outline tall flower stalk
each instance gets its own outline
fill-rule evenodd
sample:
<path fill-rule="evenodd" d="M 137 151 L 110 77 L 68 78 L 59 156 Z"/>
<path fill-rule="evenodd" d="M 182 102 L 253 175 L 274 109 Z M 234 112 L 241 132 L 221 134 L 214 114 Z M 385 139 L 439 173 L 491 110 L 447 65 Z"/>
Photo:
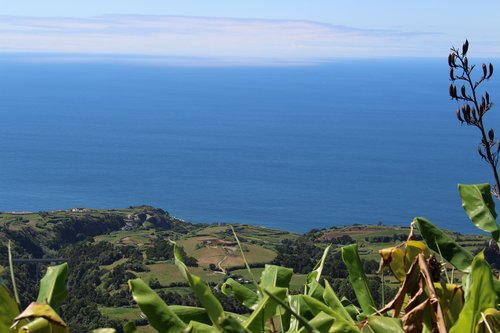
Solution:
<path fill-rule="evenodd" d="M 484 123 L 484 115 L 492 108 L 493 104 L 490 99 L 490 94 L 486 91 L 481 96 L 478 88 L 493 76 L 493 66 L 490 62 L 488 65 L 482 64 L 482 74 L 477 81 L 473 78 L 473 72 L 476 66 L 469 64 L 469 60 L 467 54 L 469 47 L 469 43 L 467 39 L 461 49 L 457 48 L 452 48 L 448 58 L 448 63 L 450 67 L 450 77 L 451 83 L 449 87 L 449 93 L 452 99 L 458 102 L 459 106 L 456 112 L 456 116 L 460 122 L 478 128 L 481 134 L 481 140 L 478 146 L 478 152 L 482 159 L 486 161 L 491 167 L 494 177 L 495 183 L 492 187 L 492 193 L 496 198 L 500 200 L 500 180 L 497 168 L 500 154 L 500 142 L 495 139 L 495 134 L 493 129 L 487 129 Z"/>

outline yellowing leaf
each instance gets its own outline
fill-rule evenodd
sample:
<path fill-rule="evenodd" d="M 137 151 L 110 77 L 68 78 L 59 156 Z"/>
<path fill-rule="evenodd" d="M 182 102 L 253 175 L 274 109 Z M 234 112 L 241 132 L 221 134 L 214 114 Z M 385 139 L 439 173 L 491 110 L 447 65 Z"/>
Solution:
<path fill-rule="evenodd" d="M 500 311 L 494 308 L 487 308 L 482 314 L 481 319 L 476 327 L 476 332 L 481 333 L 500 332 Z"/>
<path fill-rule="evenodd" d="M 428 247 L 424 242 L 418 241 L 414 241 L 410 240 L 405 243 L 406 247 L 405 260 L 405 269 L 408 270 L 413 262 L 417 256 L 417 255 L 421 253 L 424 254 L 425 258 L 429 258 L 430 254 L 430 251 Z"/>
<path fill-rule="evenodd" d="M 462 287 L 458 285 L 454 284 L 449 284 L 443 285 L 439 283 L 434 283 L 434 287 L 437 295 L 439 299 L 443 314 L 448 327 L 451 327 L 453 323 L 457 320 L 464 303 L 464 295 Z"/>
<path fill-rule="evenodd" d="M 32 302 L 24 311 L 15 318 L 16 323 L 17 322 L 24 319 L 30 319 L 35 318 L 42 317 L 50 321 L 58 324 L 62 326 L 66 326 L 65 323 L 53 309 L 50 305 L 46 304 L 42 304 L 34 302 Z"/>
<path fill-rule="evenodd" d="M 404 281 L 406 274 L 405 259 L 404 261 L 405 255 L 404 251 L 398 247 L 393 247 L 384 249 L 378 251 L 381 257 L 381 261 L 380 270 L 387 266 L 388 266 L 393 274 L 400 282 Z"/>
<path fill-rule="evenodd" d="M 20 322 L 26 319 L 29 320 L 28 324 L 22 326 L 20 330 L 31 333 L 43 332 L 64 333 L 68 333 L 69 329 L 65 323 L 49 304 L 40 304 L 33 301 L 21 314 L 16 317 L 12 328 L 16 328 Z"/>

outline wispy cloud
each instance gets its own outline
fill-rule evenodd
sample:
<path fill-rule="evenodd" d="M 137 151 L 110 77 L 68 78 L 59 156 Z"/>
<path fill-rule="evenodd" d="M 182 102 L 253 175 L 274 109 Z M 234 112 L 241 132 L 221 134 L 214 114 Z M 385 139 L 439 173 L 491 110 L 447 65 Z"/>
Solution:
<path fill-rule="evenodd" d="M 227 58 L 240 59 L 281 59 L 285 61 L 312 61 L 343 57 L 414 56 L 441 54 L 434 49 L 439 34 L 424 32 L 395 30 L 397 29 L 372 30 L 300 20 L 277 20 L 163 16 L 110 15 L 90 18 L 52 18 L 0 16 L 0 51 L 17 52 L 36 52 L 145 55 L 154 56 Z"/>

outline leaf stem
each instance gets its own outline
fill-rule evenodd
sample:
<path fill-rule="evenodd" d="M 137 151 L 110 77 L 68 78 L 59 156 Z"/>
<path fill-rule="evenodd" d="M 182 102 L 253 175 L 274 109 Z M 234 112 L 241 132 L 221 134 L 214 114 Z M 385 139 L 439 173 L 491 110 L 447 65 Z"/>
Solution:
<path fill-rule="evenodd" d="M 14 273 L 13 261 L 11 247 L 11 242 L 9 239 L 8 246 L 8 251 L 9 267 L 13 290 L 15 299 L 18 304 L 20 304 L 20 300 L 17 289 L 16 284 Z"/>

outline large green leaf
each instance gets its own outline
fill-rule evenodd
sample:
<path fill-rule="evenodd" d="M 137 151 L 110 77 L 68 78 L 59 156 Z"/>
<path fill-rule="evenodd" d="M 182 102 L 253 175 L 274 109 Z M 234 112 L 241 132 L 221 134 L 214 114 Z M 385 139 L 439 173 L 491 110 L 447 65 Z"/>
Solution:
<path fill-rule="evenodd" d="M 500 231 L 496 221 L 497 213 L 496 215 L 495 206 L 491 193 L 491 188 L 489 184 L 485 183 L 486 184 L 469 184 L 471 185 L 461 184 L 458 185 L 459 193 L 462 199 L 462 206 L 473 223 L 480 229 L 487 232 L 491 232 L 494 239 L 498 242 L 500 242 Z"/>
<path fill-rule="evenodd" d="M 271 287 L 264 289 L 270 294 L 264 293 L 262 298 L 257 305 L 256 309 L 252 313 L 249 317 L 244 324 L 245 328 L 253 332 L 262 332 L 266 324 L 267 320 L 271 318 L 277 314 L 279 307 L 279 303 L 274 300 L 274 299 L 268 295 L 271 294 L 276 298 L 282 301 L 287 297 L 288 289 L 286 288 L 275 287 L 271 286 Z M 284 313 L 284 309 L 282 312 Z"/>
<path fill-rule="evenodd" d="M 150 324 L 159 332 L 181 332 L 186 326 L 182 320 L 178 317 L 175 314 L 163 301 L 146 283 L 139 279 L 128 280 L 128 283 L 134 300 L 139 306 L 141 310 L 146 316 Z"/>
<path fill-rule="evenodd" d="M 347 312 L 351 317 L 354 321 L 361 313 L 361 309 L 353 304 L 350 300 L 345 297 L 342 297 L 341 300 L 340 299 L 342 305 Z"/>
<path fill-rule="evenodd" d="M 493 282 L 494 277 L 489 267 L 484 258 L 484 253 L 480 252 L 474 259 L 471 268 L 471 272 L 468 278 L 468 296 L 458 319 L 451 329 L 449 333 L 470 332 L 474 332 L 482 317 L 481 313 L 490 308 L 496 308 L 498 301 Z"/>
<path fill-rule="evenodd" d="M 312 271 L 308 275 L 306 281 L 305 290 L 305 294 L 313 297 L 319 300 L 322 300 L 324 289 L 319 282 L 321 277 L 325 262 L 330 250 L 330 246 L 327 246 L 325 249 L 321 258 L 317 263 Z"/>
<path fill-rule="evenodd" d="M 218 323 L 224 316 L 224 311 L 220 303 L 217 299 L 213 294 L 208 286 L 197 276 L 190 273 L 185 265 L 182 260 L 181 254 L 178 247 L 176 245 L 174 248 L 175 258 L 175 262 L 181 273 L 185 279 L 189 284 L 192 290 L 195 294 L 204 308 L 206 309 L 207 313 L 213 324 L 220 328 Z"/>
<path fill-rule="evenodd" d="M 188 306 L 170 305 L 169 308 L 171 311 L 185 323 L 189 323 L 191 321 L 195 321 L 207 324 L 211 324 L 211 321 L 208 315 L 206 310 L 204 308 Z"/>
<path fill-rule="evenodd" d="M 293 275 L 293 270 L 291 269 L 279 266 L 266 264 L 265 268 L 261 274 L 260 282 L 259 284 L 261 288 L 267 289 L 271 287 L 275 287 L 288 288 L 291 279 Z"/>
<path fill-rule="evenodd" d="M 324 301 L 331 309 L 337 313 L 342 316 L 342 318 L 351 323 L 354 324 L 354 322 L 350 315 L 344 307 L 331 286 L 327 280 L 325 279 L 324 284 L 325 282 L 325 286 L 323 296 Z"/>
<path fill-rule="evenodd" d="M 229 277 L 221 287 L 221 292 L 226 295 L 235 297 L 239 301 L 245 306 L 250 309 L 254 309 L 257 304 L 259 300 L 257 293 L 242 285 L 233 279 Z"/>
<path fill-rule="evenodd" d="M 300 302 L 304 302 L 299 298 L 299 295 L 289 295 L 288 298 L 288 304 L 290 308 L 296 314 L 299 316 L 303 316 L 303 310 Z M 290 319 L 289 327 L 289 331 L 294 332 L 299 330 L 300 326 L 300 322 L 297 317 L 293 316 Z"/>
<path fill-rule="evenodd" d="M 358 252 L 358 244 L 352 244 L 347 246 L 342 247 L 342 258 L 349 272 L 349 279 L 352 285 L 358 301 L 362 309 L 365 314 L 370 314 L 375 313 L 376 309 L 367 281 Z"/>
<path fill-rule="evenodd" d="M 37 299 L 37 303 L 47 303 L 53 308 L 57 310 L 67 295 L 68 293 L 66 286 L 66 281 L 68 273 L 68 267 L 67 263 L 63 263 L 63 264 L 55 266 L 48 267 L 47 271 L 45 275 L 40 281 L 40 287 Z"/>
<path fill-rule="evenodd" d="M 206 309 L 201 307 L 197 307 L 177 305 L 169 305 L 169 309 L 185 323 L 190 323 L 188 322 L 195 321 L 211 325 L 212 323 L 207 313 Z M 225 314 L 230 316 L 240 321 L 240 322 L 244 322 L 247 318 L 247 317 L 243 315 L 230 312 L 225 312 Z"/>
<path fill-rule="evenodd" d="M 289 333 L 293 333 L 298 331 L 300 326 L 305 327 L 311 332 L 316 330 L 311 326 L 306 318 L 302 314 L 302 304 L 299 303 L 304 303 L 304 308 L 308 308 L 307 307 L 302 299 L 303 295 L 289 295 L 287 298 L 289 302 L 286 303 L 281 299 L 277 297 L 268 291 L 263 289 L 263 293 L 267 295 L 284 309 L 286 310 L 285 316 L 289 314 L 292 318 L 289 325 L 282 325 L 283 329 Z M 281 310 L 279 314 L 281 316 Z"/>
<path fill-rule="evenodd" d="M 368 317 L 368 324 L 371 329 L 374 333 L 404 333 L 401 320 L 398 318 L 384 317 L 382 316 L 372 315 Z"/>
<path fill-rule="evenodd" d="M 19 307 L 15 300 L 11 296 L 5 286 L 0 282 L 0 332 L 9 332 L 10 328 L 14 321 L 14 318 L 18 316 L 20 312 Z"/>
<path fill-rule="evenodd" d="M 449 236 L 440 229 L 424 218 L 418 217 L 414 219 L 422 236 L 426 243 L 430 248 L 438 253 L 446 260 L 459 270 L 465 272 L 470 271 L 470 266 L 474 258 L 472 254 L 457 243 Z"/>
<path fill-rule="evenodd" d="M 323 303 L 312 297 L 305 295 L 298 296 L 302 299 L 314 316 L 316 316 L 322 312 L 332 317 L 335 321 L 332 327 L 332 332 L 342 332 L 359 333 L 360 331 L 354 323 L 350 320 L 344 319 L 344 315 L 332 309 Z"/>
<path fill-rule="evenodd" d="M 317 263 L 313 269 L 314 270 L 310 272 L 307 277 L 307 283 L 310 283 L 315 280 L 319 282 L 325 262 L 330 250 L 331 246 L 332 245 L 328 245 L 325 249 L 321 258 Z"/>
<path fill-rule="evenodd" d="M 330 332 L 330 330 L 333 332 L 338 332 L 333 330 L 333 326 L 335 322 L 335 318 L 323 312 L 320 312 L 320 313 L 310 320 L 309 323 L 316 331 L 322 333 L 326 333 Z M 304 333 L 309 332 L 309 328 L 305 327 L 302 327 L 299 331 L 299 333 Z"/>

